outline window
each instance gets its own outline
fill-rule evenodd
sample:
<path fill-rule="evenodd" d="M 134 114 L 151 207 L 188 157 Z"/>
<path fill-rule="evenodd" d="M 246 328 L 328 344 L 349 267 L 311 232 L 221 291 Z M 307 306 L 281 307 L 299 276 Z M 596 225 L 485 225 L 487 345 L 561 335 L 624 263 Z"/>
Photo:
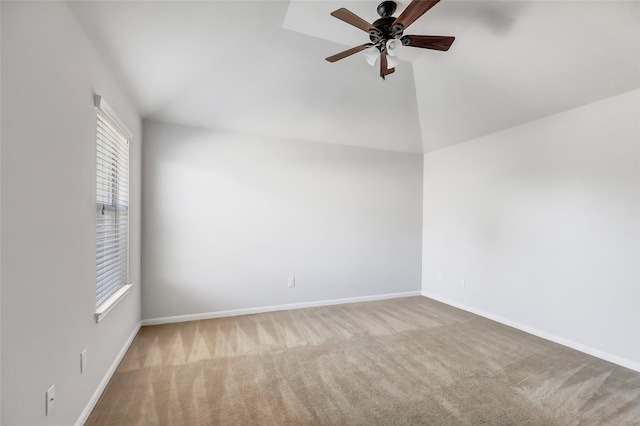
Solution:
<path fill-rule="evenodd" d="M 131 134 L 107 105 L 102 97 L 96 95 L 97 119 L 96 160 L 96 304 L 96 320 L 99 321 L 128 291 L 130 287 L 128 277 L 129 243 L 129 144 L 132 139 Z"/>

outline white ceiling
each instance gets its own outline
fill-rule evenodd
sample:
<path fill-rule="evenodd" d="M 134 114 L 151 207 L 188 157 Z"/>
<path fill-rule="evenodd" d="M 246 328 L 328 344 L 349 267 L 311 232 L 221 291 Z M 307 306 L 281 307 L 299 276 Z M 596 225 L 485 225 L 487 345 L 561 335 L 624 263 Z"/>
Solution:
<path fill-rule="evenodd" d="M 640 87 L 640 1 L 471 1 L 443 0 L 407 29 L 405 34 L 454 35 L 457 39 L 448 53 L 404 47 L 397 70 L 383 82 L 360 53 L 332 64 L 323 58 L 368 41 L 367 34 L 328 15 L 334 10 L 344 6 L 368 21 L 375 21 L 377 1 L 72 1 L 67 3 L 89 36 L 114 67 L 144 117 L 169 123 L 293 139 L 318 141 L 408 152 L 427 152 L 570 109 Z M 396 17 L 409 2 L 399 1 Z"/>

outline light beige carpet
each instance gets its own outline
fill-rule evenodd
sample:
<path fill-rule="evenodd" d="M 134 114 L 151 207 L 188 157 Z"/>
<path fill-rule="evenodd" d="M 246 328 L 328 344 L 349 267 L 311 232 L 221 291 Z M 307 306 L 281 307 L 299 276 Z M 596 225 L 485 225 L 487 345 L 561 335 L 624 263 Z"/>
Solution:
<path fill-rule="evenodd" d="M 398 299 L 207 320 L 142 328 L 86 424 L 95 425 L 414 425 L 481 424 L 506 425 L 640 425 L 640 374 L 423 297 Z"/>

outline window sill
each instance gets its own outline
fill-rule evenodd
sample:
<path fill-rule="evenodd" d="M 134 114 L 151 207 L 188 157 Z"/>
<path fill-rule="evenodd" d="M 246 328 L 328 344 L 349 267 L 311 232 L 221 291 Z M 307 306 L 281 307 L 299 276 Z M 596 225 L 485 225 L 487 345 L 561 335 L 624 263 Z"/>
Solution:
<path fill-rule="evenodd" d="M 112 295 L 97 307 L 95 313 L 95 318 L 97 324 L 128 294 L 133 284 L 126 284 L 118 290 Z"/>

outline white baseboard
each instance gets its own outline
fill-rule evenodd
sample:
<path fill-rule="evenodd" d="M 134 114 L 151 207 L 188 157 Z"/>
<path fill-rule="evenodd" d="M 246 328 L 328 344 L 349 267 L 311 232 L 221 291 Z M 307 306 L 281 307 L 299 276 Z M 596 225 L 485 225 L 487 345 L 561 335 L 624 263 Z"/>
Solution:
<path fill-rule="evenodd" d="M 240 309 L 185 315 L 148 319 L 141 320 L 143 326 L 200 320 L 207 319 L 253 314 L 287 310 L 315 307 L 380 300 L 416 296 L 421 296 L 421 291 L 414 291 L 410 292 L 394 293 L 387 294 L 357 297 L 338 299 L 333 299 L 318 301 L 268 306 Z"/>
<path fill-rule="evenodd" d="M 103 378 L 83 411 L 75 424 L 77 426 L 83 426 L 88 419 L 90 415 L 110 380 L 128 350 L 141 327 L 142 323 L 139 322 L 127 340 Z"/>
<path fill-rule="evenodd" d="M 423 296 L 446 304 L 483 317 L 539 337 L 579 351 L 618 365 L 640 372 L 640 363 L 617 356 L 562 337 L 557 336 L 517 322 L 456 302 L 425 292 L 421 292 Z"/>

